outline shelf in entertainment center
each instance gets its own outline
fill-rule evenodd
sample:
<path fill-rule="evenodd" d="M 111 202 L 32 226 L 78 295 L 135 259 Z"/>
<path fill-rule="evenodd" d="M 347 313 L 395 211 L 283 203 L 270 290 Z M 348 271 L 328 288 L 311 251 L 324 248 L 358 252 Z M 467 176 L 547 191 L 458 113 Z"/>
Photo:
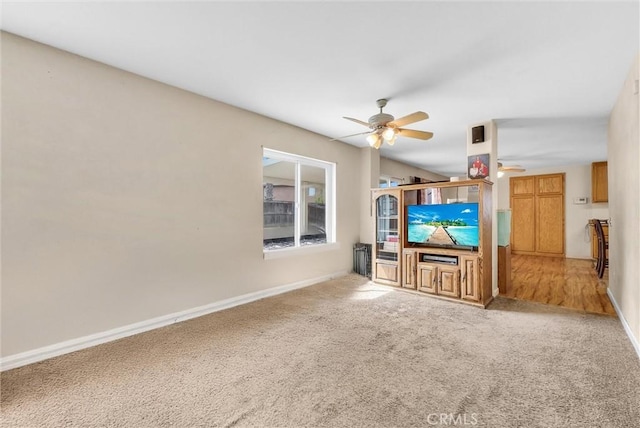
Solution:
<path fill-rule="evenodd" d="M 393 252 L 390 252 L 380 251 L 379 250 L 377 259 L 379 260 L 396 261 L 397 259 L 397 253 Z"/>
<path fill-rule="evenodd" d="M 479 251 L 475 250 L 471 250 L 455 248 L 440 248 L 436 247 L 416 246 L 412 246 L 410 245 L 403 247 L 403 249 L 410 250 L 420 253 L 446 254 L 463 255 L 477 255 Z"/>

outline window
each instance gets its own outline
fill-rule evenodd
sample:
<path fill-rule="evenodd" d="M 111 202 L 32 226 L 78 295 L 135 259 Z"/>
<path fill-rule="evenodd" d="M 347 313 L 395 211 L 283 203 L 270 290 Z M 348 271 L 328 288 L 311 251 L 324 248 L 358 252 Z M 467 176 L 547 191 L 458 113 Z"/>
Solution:
<path fill-rule="evenodd" d="M 335 242 L 335 164 L 264 148 L 263 153 L 263 245 L 265 251 L 311 246 Z"/>
<path fill-rule="evenodd" d="M 396 187 L 404 182 L 404 179 L 400 178 L 381 176 L 379 180 L 379 187 L 382 188 Z"/>

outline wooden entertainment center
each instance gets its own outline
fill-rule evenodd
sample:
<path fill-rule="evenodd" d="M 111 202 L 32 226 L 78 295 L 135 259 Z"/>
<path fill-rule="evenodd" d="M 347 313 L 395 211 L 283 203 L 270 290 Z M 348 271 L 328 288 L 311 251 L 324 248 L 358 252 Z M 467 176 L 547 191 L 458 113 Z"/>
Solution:
<path fill-rule="evenodd" d="M 375 243 L 372 247 L 372 281 L 413 290 L 435 297 L 485 307 L 492 301 L 492 208 L 491 193 L 492 183 L 486 180 L 468 180 L 460 181 L 413 184 L 390 188 L 372 189 L 373 211 L 375 222 Z M 454 229 L 451 220 L 447 223 L 429 222 L 431 234 L 424 242 L 419 242 L 408 234 L 409 225 L 418 221 L 408 221 L 408 211 L 419 209 L 428 210 L 430 205 L 434 208 L 439 207 L 450 209 L 472 207 L 477 210 L 477 228 L 469 228 L 477 231 L 477 245 L 461 245 L 449 231 Z"/>

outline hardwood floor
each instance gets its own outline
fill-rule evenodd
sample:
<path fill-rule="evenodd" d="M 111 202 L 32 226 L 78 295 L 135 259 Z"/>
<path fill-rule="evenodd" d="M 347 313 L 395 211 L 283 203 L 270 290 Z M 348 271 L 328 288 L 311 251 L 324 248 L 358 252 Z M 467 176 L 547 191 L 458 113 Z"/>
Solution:
<path fill-rule="evenodd" d="M 516 255 L 512 255 L 511 262 L 512 287 L 510 291 L 502 296 L 560 306 L 592 313 L 606 314 L 616 316 L 616 313 L 607 294 L 608 280 L 608 269 L 602 279 L 599 279 L 591 261 L 579 259 L 570 259 L 559 257 L 551 257 Z"/>

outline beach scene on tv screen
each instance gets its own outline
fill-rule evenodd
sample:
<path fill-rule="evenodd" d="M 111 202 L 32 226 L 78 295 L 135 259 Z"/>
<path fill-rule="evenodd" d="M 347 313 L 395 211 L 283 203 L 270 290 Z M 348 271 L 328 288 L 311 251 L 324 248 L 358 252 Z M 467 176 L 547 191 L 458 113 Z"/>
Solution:
<path fill-rule="evenodd" d="M 413 205 L 407 207 L 408 239 L 409 243 L 439 245 L 478 246 L 478 203 L 457 203 L 455 204 L 427 205 Z"/>

